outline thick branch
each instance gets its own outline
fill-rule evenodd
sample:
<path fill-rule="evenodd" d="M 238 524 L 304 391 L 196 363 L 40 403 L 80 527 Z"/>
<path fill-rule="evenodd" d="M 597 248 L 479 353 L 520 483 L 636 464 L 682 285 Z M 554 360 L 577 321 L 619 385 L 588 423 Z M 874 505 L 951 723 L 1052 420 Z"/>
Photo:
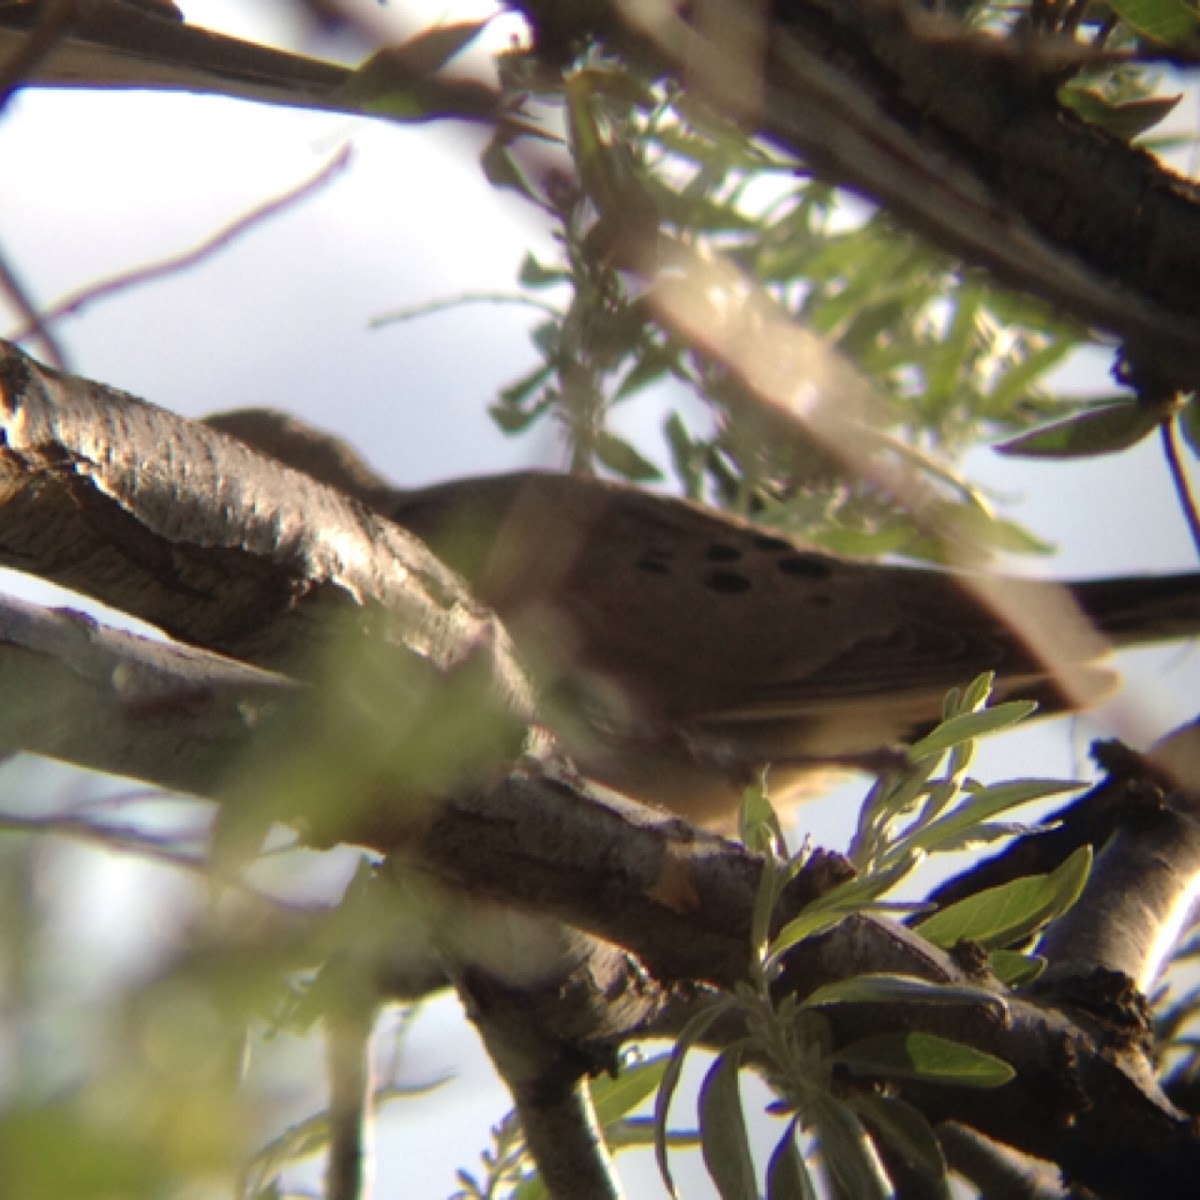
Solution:
<path fill-rule="evenodd" d="M 102 626 L 78 612 L 46 610 L 8 597 L 0 598 L 0 694 L 7 699 L 0 707 L 0 752 L 24 750 L 101 771 L 142 779 L 170 790 L 211 797 L 229 777 L 232 764 L 276 726 L 289 705 L 294 708 L 300 688 L 287 678 L 192 648 L 159 642 Z"/>
<path fill-rule="evenodd" d="M 262 46 L 186 23 L 169 0 L 69 0 L 56 12 L 48 0 L 23 0 L 15 4 L 0 4 L 0 105 L 8 91 L 20 85 L 192 92 L 274 104 L 371 116 L 366 99 L 388 92 L 406 95 L 411 101 L 409 120 L 446 116 L 489 121 L 500 115 L 497 91 L 475 79 L 428 75 L 417 58 L 410 62 L 386 51 L 370 61 L 373 76 L 367 88 L 355 87 L 361 81 L 354 68 Z"/>
<path fill-rule="evenodd" d="M 349 68 L 268 48 L 189 25 L 168 3 L 157 7 L 118 0 L 77 0 L 51 24 L 49 3 L 8 4 L 0 15 L 0 71 L 12 65 L 15 83 L 26 81 L 63 86 L 112 86 L 202 92 L 304 107 L 339 108 L 333 97 L 352 73 Z M 23 64 L 31 43 L 41 52 L 37 57 Z"/>
<path fill-rule="evenodd" d="M 475 658 L 487 662 L 500 696 L 528 715 L 533 706 L 503 630 L 416 538 L 341 494 L 248 449 L 243 443 L 109 388 L 45 368 L 7 342 L 0 342 L 0 564 L 37 575 L 161 627 L 175 638 L 264 666 L 312 665 L 314 648 L 328 642 L 332 615 L 356 612 L 358 627 L 445 670 Z"/>

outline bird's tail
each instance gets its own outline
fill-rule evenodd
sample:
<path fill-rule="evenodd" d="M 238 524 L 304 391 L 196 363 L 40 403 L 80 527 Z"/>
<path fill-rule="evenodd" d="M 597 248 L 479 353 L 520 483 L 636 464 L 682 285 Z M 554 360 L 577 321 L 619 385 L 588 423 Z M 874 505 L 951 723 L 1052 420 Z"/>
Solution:
<path fill-rule="evenodd" d="M 1123 577 L 1084 581 L 1072 585 L 1072 592 L 1083 610 L 1099 630 L 1119 646 L 1124 646 L 1183 638 L 1200 634 L 1200 572 L 1176 575 Z"/>

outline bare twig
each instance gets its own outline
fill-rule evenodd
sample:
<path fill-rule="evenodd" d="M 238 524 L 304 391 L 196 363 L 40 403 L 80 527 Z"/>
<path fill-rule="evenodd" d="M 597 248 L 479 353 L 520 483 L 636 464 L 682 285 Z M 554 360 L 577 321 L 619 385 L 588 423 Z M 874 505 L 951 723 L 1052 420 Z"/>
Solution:
<path fill-rule="evenodd" d="M 563 314 L 561 309 L 524 294 L 497 292 L 475 292 L 467 291 L 454 296 L 409 307 L 389 311 L 373 317 L 368 324 L 370 328 L 378 328 L 391 324 L 399 323 L 474 304 L 506 305 L 530 308 L 555 318 L 561 318 Z"/>
<path fill-rule="evenodd" d="M 326 1041 L 329 1084 L 329 1148 L 326 1172 L 326 1200 L 370 1200 L 369 1137 L 372 1117 L 371 1104 L 374 1090 L 371 1075 L 371 1038 L 376 1012 L 374 996 L 352 995 L 349 988 L 337 997 L 333 1009 L 326 1014 Z"/>
<path fill-rule="evenodd" d="M 251 210 L 188 251 L 103 279 L 66 296 L 36 315 L 12 335 L 12 340 L 22 342 L 35 334 L 45 339 L 48 325 L 66 316 L 76 314 L 91 303 L 186 270 L 223 250 L 239 237 L 309 197 L 330 183 L 349 166 L 352 156 L 352 147 L 348 142 L 322 167 L 305 181 Z"/>
<path fill-rule="evenodd" d="M 69 368 L 66 357 L 55 336 L 45 327 L 37 315 L 36 308 L 25 287 L 4 255 L 0 251 L 0 286 L 7 294 L 20 315 L 25 321 L 30 336 L 35 336 L 40 343 L 47 358 L 51 364 L 62 370 Z"/>

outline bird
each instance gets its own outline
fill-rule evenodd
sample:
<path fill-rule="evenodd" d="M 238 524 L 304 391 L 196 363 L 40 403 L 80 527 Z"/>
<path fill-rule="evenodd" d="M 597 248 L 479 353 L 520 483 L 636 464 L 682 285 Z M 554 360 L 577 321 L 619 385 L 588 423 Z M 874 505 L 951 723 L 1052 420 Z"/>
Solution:
<path fill-rule="evenodd" d="M 1036 699 L 1046 713 L 1074 707 L 1052 672 L 956 571 L 845 559 L 753 522 L 677 497 L 591 476 L 529 471 L 466 478 L 412 490 L 397 488 L 372 470 L 345 442 L 274 409 L 241 409 L 205 419 L 211 427 L 338 489 L 420 537 L 503 621 L 540 690 L 551 726 L 580 774 L 601 786 L 713 829 L 732 829 L 744 789 L 766 770 L 772 799 L 784 807 L 804 798 L 829 773 L 895 761 L 895 748 L 929 732 L 942 719 L 944 695 L 984 672 L 995 672 L 998 697 Z M 1059 637 L 1055 656 L 1078 673 L 1097 699 L 1119 678 L 1101 662 L 1109 648 L 1186 637 L 1200 631 L 1200 573 L 1050 583 L 1005 577 L 1021 604 L 1035 608 L 1064 586 L 1088 619 Z"/>

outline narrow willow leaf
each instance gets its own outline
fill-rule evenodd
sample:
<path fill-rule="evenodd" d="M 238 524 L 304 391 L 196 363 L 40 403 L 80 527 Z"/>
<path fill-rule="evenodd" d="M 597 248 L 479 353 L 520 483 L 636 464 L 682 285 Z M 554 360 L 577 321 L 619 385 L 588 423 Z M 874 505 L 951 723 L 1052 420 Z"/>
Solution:
<path fill-rule="evenodd" d="M 910 539 L 911 529 L 901 525 L 891 525 L 884 528 L 868 530 L 840 529 L 813 531 L 811 539 L 813 543 L 835 553 L 850 556 L 881 556 L 885 554 L 901 552 Z"/>
<path fill-rule="evenodd" d="M 650 1097 L 661 1084 L 669 1062 L 669 1055 L 662 1054 L 638 1063 L 622 1066 L 615 1078 L 610 1076 L 599 1077 L 591 1081 L 592 1100 L 598 1122 L 603 1129 L 626 1115 Z"/>
<path fill-rule="evenodd" d="M 1194 396 L 1180 411 L 1177 418 L 1184 437 L 1193 454 L 1200 455 L 1200 394 Z"/>
<path fill-rule="evenodd" d="M 986 671 L 975 677 L 962 692 L 958 702 L 959 706 L 955 712 L 973 712 L 985 705 L 990 698 L 994 689 L 995 677 L 995 671 Z M 952 689 L 952 694 L 956 693 L 958 689 Z"/>
<path fill-rule="evenodd" d="M 578 72 L 568 77 L 564 90 L 570 146 L 575 165 L 591 200 L 603 216 L 634 233 L 647 233 L 657 229 L 658 211 L 627 145 L 607 136 L 592 89 L 593 79 L 585 72 Z"/>
<path fill-rule="evenodd" d="M 959 743 L 995 732 L 1013 725 L 1031 715 L 1038 708 L 1034 701 L 1009 701 L 984 710 L 961 713 L 948 719 L 926 737 L 914 744 L 910 749 L 910 755 L 915 761 L 941 754 Z"/>
<path fill-rule="evenodd" d="M 506 406 L 521 406 L 543 386 L 548 382 L 553 374 L 553 367 L 541 364 L 499 392 L 499 402 Z"/>
<path fill-rule="evenodd" d="M 512 189 L 539 207 L 544 202 L 537 188 L 507 145 L 494 138 L 481 154 L 480 161 L 485 177 L 494 187 Z"/>
<path fill-rule="evenodd" d="M 432 75 L 465 49 L 489 23 L 489 18 L 484 19 L 438 25 L 419 32 L 388 52 L 393 62 L 416 74 Z"/>
<path fill-rule="evenodd" d="M 988 397 L 989 405 L 994 412 L 1005 413 L 1011 409 L 1030 392 L 1038 379 L 1062 361 L 1073 348 L 1073 341 L 1065 336 L 1030 351 L 1022 361 L 1011 366 L 997 379 Z"/>
<path fill-rule="evenodd" d="M 877 897 L 894 887 L 914 869 L 920 860 L 920 856 L 904 853 L 887 867 L 865 874 L 840 885 L 805 907 L 803 911 L 785 925 L 770 946 L 767 963 L 773 964 L 789 949 L 803 939 L 830 928 L 852 913 L 869 911 Z"/>
<path fill-rule="evenodd" d="M 850 1098 L 849 1104 L 865 1122 L 872 1133 L 883 1140 L 945 1197 L 949 1197 L 945 1159 L 938 1139 L 930 1123 L 918 1109 L 897 1098 L 864 1093 Z"/>
<path fill-rule="evenodd" d="M 605 1128 L 605 1140 L 613 1151 L 629 1147 L 653 1147 L 655 1139 L 655 1129 L 653 1117 L 630 1116 L 617 1120 Z M 668 1133 L 668 1143 L 672 1148 L 689 1149 L 699 1148 L 699 1132 L 673 1131 Z"/>
<path fill-rule="evenodd" d="M 739 825 L 738 830 L 740 839 L 752 852 L 770 854 L 784 859 L 788 858 L 788 849 L 783 829 L 764 783 L 762 780 L 743 789 L 739 814 Z"/>
<path fill-rule="evenodd" d="M 950 405 L 960 404 L 961 380 L 965 367 L 970 361 L 972 345 L 977 336 L 979 316 L 986 294 L 981 286 L 967 284 L 956 290 L 958 294 L 946 298 L 955 311 L 950 326 L 941 342 L 931 347 L 924 364 L 925 384 L 922 401 L 928 412 L 944 412 Z"/>
<path fill-rule="evenodd" d="M 729 1009 L 732 1001 L 715 1003 L 694 1015 L 683 1027 L 669 1057 L 655 1100 L 654 1124 L 655 1128 L 655 1159 L 666 1190 L 673 1199 L 678 1195 L 668 1164 L 668 1138 L 667 1122 L 670 1106 L 679 1083 L 688 1052 L 718 1018 Z"/>
<path fill-rule="evenodd" d="M 673 412 L 666 420 L 663 427 L 675 473 L 683 485 L 685 494 L 689 499 L 698 500 L 702 498 L 704 489 L 703 463 L 706 452 L 706 443 L 693 439 L 682 419 Z"/>
<path fill-rule="evenodd" d="M 364 110 L 388 112 L 419 83 L 433 75 L 452 58 L 465 49 L 488 23 L 487 19 L 437 26 L 420 32 L 406 42 L 377 52 L 356 69 L 339 89 L 339 95 L 343 100 L 360 105 Z"/>
<path fill-rule="evenodd" d="M 1046 960 L 1035 955 L 1027 955 L 1008 950 L 995 950 L 989 956 L 989 967 L 998 980 L 1009 987 L 1018 987 L 1027 985 L 1037 979 L 1044 971 L 1047 965 Z"/>
<path fill-rule="evenodd" d="M 1182 93 L 1165 97 L 1154 96 L 1114 103 L 1095 89 L 1083 87 L 1066 87 L 1059 91 L 1060 99 L 1085 120 L 1124 140 L 1128 141 L 1146 132 L 1165 119 L 1174 109 L 1182 98 Z"/>
<path fill-rule="evenodd" d="M 887 1200 L 893 1193 L 866 1131 L 857 1115 L 843 1103 L 831 1095 L 823 1095 L 811 1105 L 812 1120 L 822 1158 L 827 1171 L 836 1179 L 844 1194 L 858 1200 Z"/>
<path fill-rule="evenodd" d="M 1006 1016 L 1008 1008 L 1001 996 L 982 987 L 941 984 L 913 976 L 895 974 L 876 973 L 855 976 L 823 986 L 813 991 L 802 1003 L 805 1008 L 851 1003 L 874 1003 L 975 1004 L 988 1006 L 1000 1019 Z"/>
<path fill-rule="evenodd" d="M 1000 813 L 1033 801 L 1077 790 L 1084 785 L 1071 781 L 1043 780 L 1020 780 L 979 789 L 953 811 L 939 818 L 917 833 L 911 840 L 911 848 L 929 852 L 959 838 L 977 825 L 984 823 Z"/>
<path fill-rule="evenodd" d="M 1158 409 L 1132 401 L 1122 401 L 1085 410 L 1070 417 L 1021 435 L 992 447 L 1000 454 L 1021 457 L 1066 458 L 1095 456 L 1117 452 L 1133 446 L 1157 428 L 1164 417 Z"/>
<path fill-rule="evenodd" d="M 977 893 L 944 909 L 916 925 L 922 936 L 938 945 L 948 948 L 963 940 L 975 941 L 989 949 L 999 949 L 1024 940 L 1069 909 L 1081 894 L 1090 870 L 1092 855 L 1091 846 L 1080 847 L 1051 873 L 1024 877 Z"/>
<path fill-rule="evenodd" d="M 739 1086 L 740 1050 L 729 1050 L 720 1054 L 706 1075 L 699 1093 L 699 1110 L 702 1154 L 709 1173 L 723 1200 L 759 1200 Z"/>
<path fill-rule="evenodd" d="M 970 1087 L 989 1088 L 1000 1086 L 1010 1081 L 1015 1075 L 1013 1068 L 1002 1060 L 968 1045 L 923 1032 L 878 1034 L 862 1039 L 833 1052 L 832 1061 L 857 1075 L 873 1077 L 905 1078 Z"/>
<path fill-rule="evenodd" d="M 610 470 L 624 478 L 637 482 L 649 482 L 661 480 L 662 474 L 657 466 L 645 458 L 627 441 L 608 431 L 601 431 L 596 438 L 594 444 L 594 451 L 598 460 Z"/>
<path fill-rule="evenodd" d="M 796 1142 L 797 1120 L 793 1118 L 773 1151 L 768 1165 L 766 1177 L 766 1190 L 767 1200 L 817 1200 L 817 1192 Z"/>
<path fill-rule="evenodd" d="M 511 1194 L 511 1200 L 547 1200 L 548 1193 L 540 1174 L 535 1172 L 523 1178 Z"/>
<path fill-rule="evenodd" d="M 671 351 L 654 346 L 640 353 L 634 364 L 621 381 L 612 397 L 614 402 L 629 397 L 641 389 L 662 379 L 672 368 L 674 357 Z"/>
<path fill-rule="evenodd" d="M 1195 9 L 1182 0 L 1109 0 L 1110 7 L 1137 32 L 1155 41 L 1169 45 L 1180 45 L 1190 42 L 1195 38 L 1200 22 Z"/>
<path fill-rule="evenodd" d="M 518 280 L 522 285 L 531 289 L 545 287 L 564 282 L 570 279 L 570 273 L 562 268 L 547 266 L 538 261 L 532 252 L 527 252 L 521 264 L 518 274 Z"/>

